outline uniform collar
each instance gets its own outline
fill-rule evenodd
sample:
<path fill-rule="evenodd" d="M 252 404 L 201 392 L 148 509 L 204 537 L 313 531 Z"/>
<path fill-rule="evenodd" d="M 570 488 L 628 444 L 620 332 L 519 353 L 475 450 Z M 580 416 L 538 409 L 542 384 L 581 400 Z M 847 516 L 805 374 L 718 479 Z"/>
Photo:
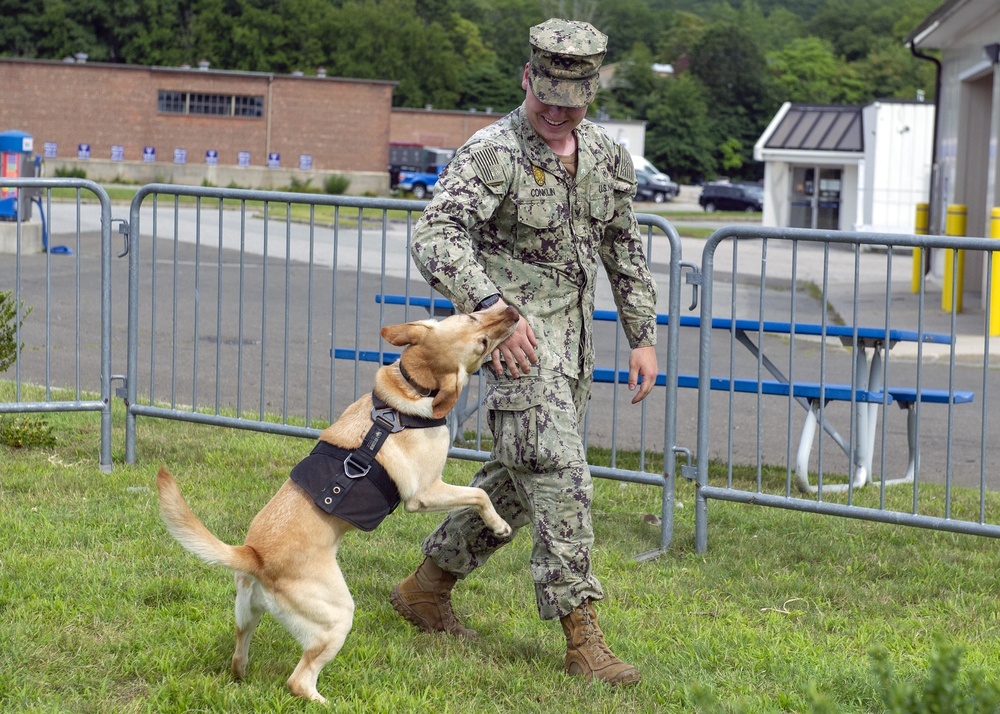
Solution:
<path fill-rule="evenodd" d="M 539 135 L 535 132 L 527 118 L 525 106 L 522 104 L 515 113 L 515 120 L 522 139 L 522 145 L 531 164 L 539 167 L 548 173 L 561 178 L 568 183 L 574 180 L 567 174 L 558 157 Z M 590 141 L 589 132 L 584 130 L 588 120 L 584 119 L 575 131 L 577 142 L 577 151 L 578 161 L 575 182 L 579 183 L 594 167 L 593 149 Z"/>

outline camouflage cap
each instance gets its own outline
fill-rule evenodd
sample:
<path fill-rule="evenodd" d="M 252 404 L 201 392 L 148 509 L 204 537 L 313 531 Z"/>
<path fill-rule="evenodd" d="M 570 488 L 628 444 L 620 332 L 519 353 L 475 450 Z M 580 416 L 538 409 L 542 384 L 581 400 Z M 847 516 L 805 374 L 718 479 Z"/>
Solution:
<path fill-rule="evenodd" d="M 551 19 L 530 29 L 529 40 L 532 48 L 529 70 L 529 86 L 537 99 L 546 104 L 570 107 L 586 107 L 595 98 L 598 88 L 598 71 L 606 51 L 607 37 L 586 22 L 557 19 Z"/>

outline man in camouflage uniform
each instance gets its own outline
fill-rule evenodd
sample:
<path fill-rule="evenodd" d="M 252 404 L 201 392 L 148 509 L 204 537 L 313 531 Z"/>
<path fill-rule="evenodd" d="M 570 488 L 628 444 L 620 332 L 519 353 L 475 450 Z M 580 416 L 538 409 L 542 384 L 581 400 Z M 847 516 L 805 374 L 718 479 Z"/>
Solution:
<path fill-rule="evenodd" d="M 655 285 L 647 266 L 632 205 L 636 182 L 629 153 L 584 116 L 598 89 L 598 73 L 608 39 L 587 23 L 553 19 L 530 29 L 531 58 L 521 79 L 526 101 L 511 114 L 477 133 L 461 148 L 439 179 L 441 189 L 426 208 L 414 232 L 412 255 L 428 282 L 465 312 L 510 304 L 522 314 L 517 331 L 493 353 L 484 402 L 495 445 L 490 458 L 471 483 L 486 490 L 499 513 L 517 530 L 530 525 L 534 542 L 530 566 L 540 618 L 561 620 L 567 640 L 566 672 L 622 685 L 639 682 L 639 670 L 617 658 L 605 644 L 592 603 L 604 594 L 591 569 L 593 489 L 580 430 L 591 392 L 593 367 L 592 320 L 599 261 L 606 269 L 630 347 L 629 390 L 636 391 L 633 404 L 647 396 L 655 381 Z M 423 630 L 473 637 L 476 633 L 459 624 L 450 606 L 450 592 L 457 579 L 465 577 L 508 541 L 495 536 L 472 508 L 451 512 L 421 546 L 426 558 L 416 572 L 393 589 L 391 601 L 401 615 Z"/>

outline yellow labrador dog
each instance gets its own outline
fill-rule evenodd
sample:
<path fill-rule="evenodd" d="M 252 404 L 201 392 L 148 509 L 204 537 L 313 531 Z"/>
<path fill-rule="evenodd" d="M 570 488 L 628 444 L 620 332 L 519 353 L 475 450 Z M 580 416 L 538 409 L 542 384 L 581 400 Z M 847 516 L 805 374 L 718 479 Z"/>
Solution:
<path fill-rule="evenodd" d="M 236 643 L 231 670 L 238 679 L 245 675 L 251 637 L 264 612 L 269 612 L 298 640 L 305 651 L 287 683 L 294 695 L 325 703 L 316 686 L 319 670 L 339 652 L 352 626 L 354 602 L 335 559 L 342 536 L 357 526 L 345 519 L 328 513 L 295 480 L 296 470 L 253 520 L 243 546 L 231 546 L 217 539 L 188 508 L 173 477 L 162 467 L 157 477 L 161 514 L 170 533 L 182 546 L 210 564 L 222 565 L 236 572 Z M 366 395 L 347 408 L 339 419 L 323 431 L 315 451 L 332 446 L 354 451 L 365 446 L 377 431 L 384 440 L 375 457 L 398 490 L 398 498 L 409 512 L 439 511 L 474 505 L 488 526 L 501 537 L 511 534 L 510 526 L 498 515 L 484 490 L 450 485 L 441 480 L 449 446 L 449 430 L 442 419 L 454 406 L 471 373 L 478 369 L 500 342 L 512 334 L 519 318 L 516 309 L 499 307 L 465 315 L 454 315 L 440 321 L 430 319 L 382 328 L 382 338 L 404 349 L 398 361 L 377 370 L 373 395 Z M 387 426 L 406 419 L 427 420 L 431 427 L 379 430 L 375 412 L 379 403 L 396 413 Z M 346 468 L 361 490 L 360 468 Z M 340 486 L 331 486 L 324 491 L 328 499 Z"/>

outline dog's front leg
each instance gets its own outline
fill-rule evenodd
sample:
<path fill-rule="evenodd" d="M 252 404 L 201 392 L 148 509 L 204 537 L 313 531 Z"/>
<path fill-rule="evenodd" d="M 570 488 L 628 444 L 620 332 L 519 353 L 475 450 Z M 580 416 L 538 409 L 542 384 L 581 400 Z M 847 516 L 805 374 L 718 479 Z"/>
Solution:
<path fill-rule="evenodd" d="M 422 489 L 404 501 L 404 506 L 408 512 L 426 512 L 451 510 L 455 508 L 471 506 L 476 508 L 484 522 L 497 536 L 505 538 L 510 536 L 512 528 L 496 511 L 486 492 L 482 488 L 457 486 L 439 480 L 429 486 Z"/>

